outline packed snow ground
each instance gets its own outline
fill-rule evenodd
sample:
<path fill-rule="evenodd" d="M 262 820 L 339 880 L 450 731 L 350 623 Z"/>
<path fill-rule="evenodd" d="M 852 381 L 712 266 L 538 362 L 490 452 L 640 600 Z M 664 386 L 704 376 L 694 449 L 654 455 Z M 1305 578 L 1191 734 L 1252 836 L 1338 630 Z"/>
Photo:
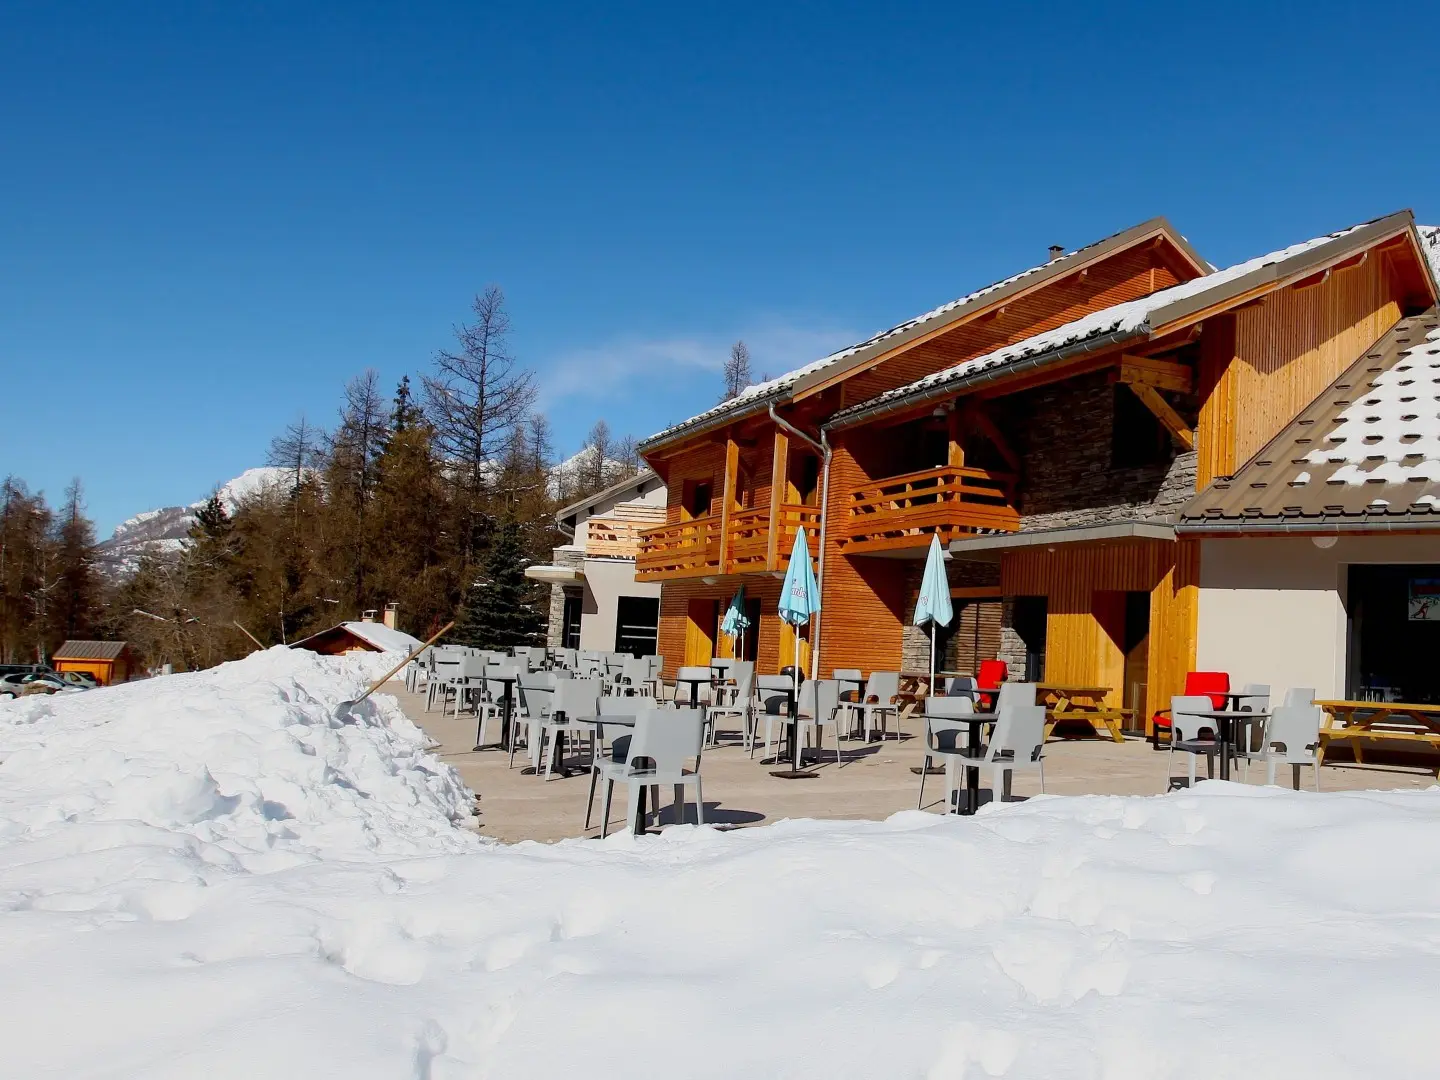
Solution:
<path fill-rule="evenodd" d="M 1320 795 L 1215 784 L 1169 797 L 1036 799 L 962 819 L 904 812 L 884 822 L 794 822 L 728 833 L 684 827 L 657 836 L 507 847 L 487 843 L 463 827 L 470 799 L 453 772 L 426 753 L 424 736 L 383 696 L 352 725 L 335 724 L 331 710 L 379 666 L 375 657 L 335 661 L 276 649 L 212 672 L 0 707 L 0 1075 L 23 1077 L 723 1077 L 760 1076 L 1142 1078 L 1434 1076 L 1429 1026 L 1440 1002 L 1440 792 Z"/>

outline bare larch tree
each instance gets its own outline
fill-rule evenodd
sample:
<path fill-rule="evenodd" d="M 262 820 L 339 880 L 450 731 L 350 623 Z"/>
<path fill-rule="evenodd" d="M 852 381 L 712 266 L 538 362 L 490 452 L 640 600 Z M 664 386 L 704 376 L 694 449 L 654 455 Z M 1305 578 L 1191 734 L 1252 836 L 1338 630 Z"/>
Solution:
<path fill-rule="evenodd" d="M 743 340 L 737 340 L 731 347 L 730 352 L 723 369 L 724 391 L 720 399 L 722 402 L 735 397 L 751 384 L 750 354 L 747 346 Z"/>
<path fill-rule="evenodd" d="M 442 453 L 460 470 L 458 478 L 472 497 L 479 497 L 485 486 L 491 459 L 499 455 L 509 431 L 526 418 L 537 395 L 530 372 L 518 366 L 506 343 L 511 326 L 502 289 L 492 284 L 472 302 L 474 321 L 454 328 L 459 350 L 437 352 L 435 375 L 424 377 L 426 411 Z"/>

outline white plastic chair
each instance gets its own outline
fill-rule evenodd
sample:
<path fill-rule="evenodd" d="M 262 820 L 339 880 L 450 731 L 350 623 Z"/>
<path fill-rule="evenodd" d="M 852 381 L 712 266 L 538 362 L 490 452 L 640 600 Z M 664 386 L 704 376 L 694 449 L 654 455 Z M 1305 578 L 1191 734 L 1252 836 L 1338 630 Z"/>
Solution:
<path fill-rule="evenodd" d="M 736 662 L 730 667 L 730 675 L 736 681 L 730 701 L 725 704 L 711 706 L 706 713 L 708 740 L 712 746 L 717 740 L 720 719 L 733 717 L 739 720 L 742 742 L 748 750 L 753 733 L 754 663 L 749 661 Z"/>
<path fill-rule="evenodd" d="M 621 780 L 628 785 L 626 827 L 632 829 L 638 816 L 640 793 L 644 787 L 674 786 L 676 822 L 682 822 L 686 787 L 694 787 L 697 824 L 704 824 L 700 764 L 703 736 L 703 718 L 700 709 L 662 709 L 651 707 L 637 713 L 634 733 L 627 738 L 623 736 L 614 741 L 614 756 L 597 759 L 595 767 L 606 786 L 602 806 L 601 836 L 607 835 L 614 784 Z M 688 769 L 685 763 L 693 759 L 694 767 Z M 658 815 L 658 807 L 652 806 L 650 810 Z"/>
<path fill-rule="evenodd" d="M 1007 704 L 1002 701 L 997 709 L 997 719 L 990 741 L 986 746 L 983 761 L 991 768 L 993 798 L 996 802 L 1009 801 L 1014 772 L 1024 769 L 1035 769 L 1039 772 L 1040 790 L 1044 792 L 1043 764 L 1046 720 L 1044 706 L 1036 704 Z"/>
<path fill-rule="evenodd" d="M 968 741 L 971 725 L 954 717 L 974 713 L 974 700 L 962 696 L 950 697 L 926 698 L 924 721 L 924 734 L 926 753 L 922 761 L 920 786 L 917 809 L 923 809 L 923 793 L 929 768 L 934 757 L 939 756 L 945 761 L 945 806 L 948 814 L 955 806 L 953 794 L 958 787 L 956 774 L 960 759 L 968 757 Z"/>
<path fill-rule="evenodd" d="M 1201 739 L 1196 737 L 1202 729 L 1207 728 L 1213 730 L 1217 721 L 1193 713 L 1213 711 L 1213 703 L 1208 695 L 1173 696 L 1171 700 L 1171 718 L 1170 761 L 1173 766 L 1173 756 L 1177 751 L 1188 755 L 1188 786 L 1193 787 L 1197 778 L 1196 761 L 1199 756 L 1205 756 L 1207 761 L 1207 775 L 1213 779 L 1215 761 L 1219 745 L 1215 739 Z M 1167 768 L 1167 776 L 1173 775 L 1173 768 Z"/>
<path fill-rule="evenodd" d="M 1242 777 L 1247 781 L 1250 760 L 1264 760 L 1264 721 L 1238 719 L 1232 722 L 1232 757 L 1244 761 Z M 1237 713 L 1261 713 L 1269 711 L 1270 685 L 1251 683 L 1241 687 L 1240 693 L 1246 695 L 1235 702 Z"/>
<path fill-rule="evenodd" d="M 868 744 L 872 732 L 878 730 L 883 738 L 888 728 L 887 717 L 896 716 L 896 738 L 900 736 L 898 720 L 898 705 L 894 702 L 899 690 L 899 672 L 876 671 L 872 673 L 866 683 L 859 702 L 846 703 L 847 727 L 853 730 L 856 717 L 860 720 L 863 738 Z"/>
<path fill-rule="evenodd" d="M 789 705 L 794 688 L 794 679 L 789 675 L 759 675 L 756 682 L 757 690 L 756 709 L 752 711 L 751 726 L 749 730 L 748 747 L 751 757 L 753 757 L 759 720 L 763 716 L 765 720 L 765 751 L 763 757 L 770 757 L 770 748 L 776 725 L 789 724 Z"/>
<path fill-rule="evenodd" d="M 1312 766 L 1315 791 L 1320 792 L 1320 768 L 1316 758 L 1323 713 L 1319 706 L 1309 703 L 1291 703 L 1288 694 L 1286 703 L 1276 708 L 1266 725 L 1263 756 L 1267 766 L 1267 785 L 1275 785 L 1277 765 L 1282 762 L 1290 764 L 1293 770 L 1293 786 L 1296 791 L 1300 789 L 1300 767 L 1307 764 Z M 1313 689 L 1303 687 L 1303 692 L 1313 699 Z"/>
<path fill-rule="evenodd" d="M 549 673 L 526 673 L 521 667 L 515 692 L 518 696 L 518 707 L 512 711 L 509 766 L 513 769 L 515 749 L 523 730 L 528 750 L 534 745 L 538 725 L 551 714 L 555 692 L 555 677 Z"/>
<path fill-rule="evenodd" d="M 837 767 L 843 765 L 839 742 L 840 723 L 838 718 L 839 704 L 839 683 L 835 680 L 812 680 L 802 684 L 798 706 L 799 726 L 797 734 L 802 746 L 806 744 L 806 733 L 812 726 L 815 730 L 815 746 L 823 752 L 823 729 L 827 726 L 831 727 L 835 737 Z"/>
<path fill-rule="evenodd" d="M 537 735 L 530 749 L 532 762 L 538 775 L 548 734 L 550 741 L 550 754 L 546 760 L 545 775 L 547 780 L 553 775 L 562 735 L 595 734 L 589 719 L 597 715 L 601 692 L 601 682 L 595 679 L 566 679 L 557 680 L 550 715 L 539 721 Z"/>
<path fill-rule="evenodd" d="M 606 756 L 606 740 L 607 736 L 612 744 L 620 738 L 629 738 L 634 729 L 633 723 L 640 710 L 658 707 L 651 700 L 636 696 L 616 696 L 600 697 L 597 715 L 592 723 L 594 731 L 590 772 L 590 782 L 585 823 L 585 830 L 590 829 L 600 761 Z M 630 720 L 630 724 L 604 724 L 605 718 L 618 718 Z"/>

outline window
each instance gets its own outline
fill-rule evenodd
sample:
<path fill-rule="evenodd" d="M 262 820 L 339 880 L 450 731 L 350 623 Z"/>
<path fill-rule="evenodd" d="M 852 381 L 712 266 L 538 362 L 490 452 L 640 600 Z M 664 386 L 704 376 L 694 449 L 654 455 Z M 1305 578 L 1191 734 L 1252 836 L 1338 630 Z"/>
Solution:
<path fill-rule="evenodd" d="M 579 649 L 580 643 L 582 604 L 582 596 L 577 592 L 567 592 L 564 599 L 561 644 L 562 648 Z"/>
<path fill-rule="evenodd" d="M 711 510 L 712 486 L 709 480 L 704 481 L 686 481 L 682 489 L 682 505 L 689 518 L 701 517 L 709 514 Z"/>
<path fill-rule="evenodd" d="M 1156 417 L 1127 385 L 1117 384 L 1113 387 L 1113 417 L 1111 438 L 1112 466 L 1116 468 L 1131 468 L 1158 465 L 1168 463 L 1172 454 L 1169 435 Z"/>
<path fill-rule="evenodd" d="M 800 453 L 792 456 L 789 470 L 794 499 L 798 503 L 809 506 L 817 505 L 820 461 L 814 454 Z"/>
<path fill-rule="evenodd" d="M 639 656 L 655 655 L 657 650 L 658 634 L 659 599 L 654 597 L 640 597 L 622 596 L 617 598 L 616 634 L 614 651 Z"/>

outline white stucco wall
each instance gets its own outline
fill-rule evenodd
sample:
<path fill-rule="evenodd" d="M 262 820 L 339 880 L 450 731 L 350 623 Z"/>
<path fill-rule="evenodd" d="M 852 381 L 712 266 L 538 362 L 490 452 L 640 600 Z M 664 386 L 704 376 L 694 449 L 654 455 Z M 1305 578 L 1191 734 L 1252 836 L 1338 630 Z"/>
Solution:
<path fill-rule="evenodd" d="M 617 601 L 620 596 L 642 596 L 659 598 L 662 589 L 659 583 L 636 583 L 635 578 L 635 565 L 632 559 L 586 559 L 584 563 L 585 581 L 581 622 L 580 648 L 609 651 L 614 649 L 615 643 L 617 612 Z"/>
<path fill-rule="evenodd" d="M 1346 687 L 1347 640 L 1346 585 L 1350 564 L 1440 563 L 1440 540 L 1416 536 L 1368 536 L 1340 539 L 1329 549 L 1318 548 L 1309 537 L 1290 537 L 1207 540 L 1202 543 L 1196 669 L 1228 671 L 1233 687 L 1253 682 L 1270 684 L 1274 696 L 1293 686 L 1312 686 L 1320 697 L 1343 697 Z"/>

